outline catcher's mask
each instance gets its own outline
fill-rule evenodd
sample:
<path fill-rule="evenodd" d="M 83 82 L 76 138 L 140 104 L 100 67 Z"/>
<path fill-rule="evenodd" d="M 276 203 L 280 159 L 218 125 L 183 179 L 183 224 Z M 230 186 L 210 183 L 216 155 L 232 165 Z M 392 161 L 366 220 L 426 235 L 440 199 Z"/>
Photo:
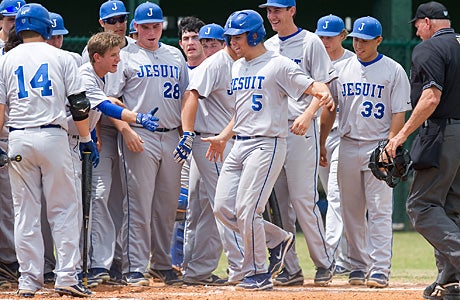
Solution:
<path fill-rule="evenodd" d="M 372 152 L 368 166 L 371 170 L 373 174 L 376 178 L 380 180 L 384 180 L 392 189 L 401 181 L 406 181 L 410 170 L 412 165 L 412 162 L 408 151 L 401 146 L 396 149 L 396 157 L 394 158 L 390 157 L 389 153 L 384 149 L 389 140 L 383 140 L 378 143 L 377 148 Z"/>

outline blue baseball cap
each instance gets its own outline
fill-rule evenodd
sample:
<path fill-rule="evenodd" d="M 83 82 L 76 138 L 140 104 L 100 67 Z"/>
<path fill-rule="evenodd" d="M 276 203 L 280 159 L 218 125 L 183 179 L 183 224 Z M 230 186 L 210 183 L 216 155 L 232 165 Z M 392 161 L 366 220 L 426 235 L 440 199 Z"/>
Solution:
<path fill-rule="evenodd" d="M 353 31 L 347 36 L 359 38 L 367 40 L 371 40 L 379 36 L 382 36 L 382 27 L 379 21 L 372 17 L 369 16 L 356 19 L 353 26 Z"/>
<path fill-rule="evenodd" d="M 23 0 L 3 0 L 0 4 L 0 10 L 1 8 L 0 14 L 4 16 L 16 16 L 17 13 L 20 7 L 24 6 L 27 3 Z"/>
<path fill-rule="evenodd" d="M 294 0 L 267 0 L 267 3 L 259 5 L 260 8 L 271 7 L 276 7 L 283 8 L 287 7 L 296 6 L 296 1 Z"/>
<path fill-rule="evenodd" d="M 118 0 L 110 0 L 105 2 L 101 5 L 99 13 L 100 19 L 104 20 L 109 18 L 112 17 L 122 15 L 128 15 L 129 13 L 127 11 L 123 2 Z"/>
<path fill-rule="evenodd" d="M 134 26 L 134 19 L 130 22 L 129 29 L 129 34 L 137 33 L 137 31 L 135 27 Z"/>
<path fill-rule="evenodd" d="M 199 34 L 199 39 L 213 39 L 225 41 L 224 33 L 224 29 L 220 25 L 213 23 L 205 25 L 200 29 Z"/>
<path fill-rule="evenodd" d="M 164 21 L 163 18 L 163 13 L 160 7 L 156 4 L 150 2 L 146 2 L 141 4 L 136 8 L 134 18 L 136 24 L 155 23 L 159 23 Z"/>
<path fill-rule="evenodd" d="M 336 36 L 340 34 L 345 28 L 343 20 L 339 17 L 331 14 L 330 15 L 320 18 L 317 23 L 317 30 L 316 28 L 315 34 L 319 35 L 320 36 Z"/>
<path fill-rule="evenodd" d="M 52 23 L 52 36 L 63 35 L 65 35 L 69 33 L 69 32 L 64 26 L 64 21 L 61 15 L 51 12 L 48 14 L 50 15 L 50 19 Z"/>

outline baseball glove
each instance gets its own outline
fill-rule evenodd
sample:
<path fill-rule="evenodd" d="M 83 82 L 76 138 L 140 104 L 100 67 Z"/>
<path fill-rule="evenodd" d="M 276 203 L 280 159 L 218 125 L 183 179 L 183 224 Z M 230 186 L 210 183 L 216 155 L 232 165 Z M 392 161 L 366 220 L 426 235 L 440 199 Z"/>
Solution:
<path fill-rule="evenodd" d="M 409 172 L 412 166 L 412 162 L 408 150 L 399 145 L 396 151 L 396 157 L 391 158 L 385 148 L 389 140 L 383 140 L 378 143 L 377 147 L 371 154 L 368 166 L 371 170 L 373 174 L 377 179 L 385 181 L 393 189 L 399 182 L 407 180 Z"/>

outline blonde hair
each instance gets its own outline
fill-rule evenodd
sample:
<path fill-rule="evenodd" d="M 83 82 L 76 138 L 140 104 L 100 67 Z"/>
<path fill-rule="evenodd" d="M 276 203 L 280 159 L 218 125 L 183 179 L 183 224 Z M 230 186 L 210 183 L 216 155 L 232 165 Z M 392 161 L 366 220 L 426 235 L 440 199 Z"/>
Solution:
<path fill-rule="evenodd" d="M 88 52 L 91 64 L 94 64 L 95 60 L 94 59 L 94 54 L 99 53 L 97 54 L 103 55 L 109 50 L 117 46 L 121 48 L 124 43 L 124 39 L 125 38 L 111 32 L 99 32 L 91 37 L 88 42 L 87 47 Z"/>

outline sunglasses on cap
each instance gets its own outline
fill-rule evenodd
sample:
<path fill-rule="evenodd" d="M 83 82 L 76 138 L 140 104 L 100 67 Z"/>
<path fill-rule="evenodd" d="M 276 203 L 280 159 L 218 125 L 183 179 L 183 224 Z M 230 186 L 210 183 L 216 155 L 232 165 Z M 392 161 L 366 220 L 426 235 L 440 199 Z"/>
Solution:
<path fill-rule="evenodd" d="M 104 20 L 103 21 L 103 22 L 111 25 L 115 25 L 117 23 L 122 23 L 126 21 L 127 20 L 127 16 L 125 15 L 119 15 L 121 16 L 111 17 Z"/>

